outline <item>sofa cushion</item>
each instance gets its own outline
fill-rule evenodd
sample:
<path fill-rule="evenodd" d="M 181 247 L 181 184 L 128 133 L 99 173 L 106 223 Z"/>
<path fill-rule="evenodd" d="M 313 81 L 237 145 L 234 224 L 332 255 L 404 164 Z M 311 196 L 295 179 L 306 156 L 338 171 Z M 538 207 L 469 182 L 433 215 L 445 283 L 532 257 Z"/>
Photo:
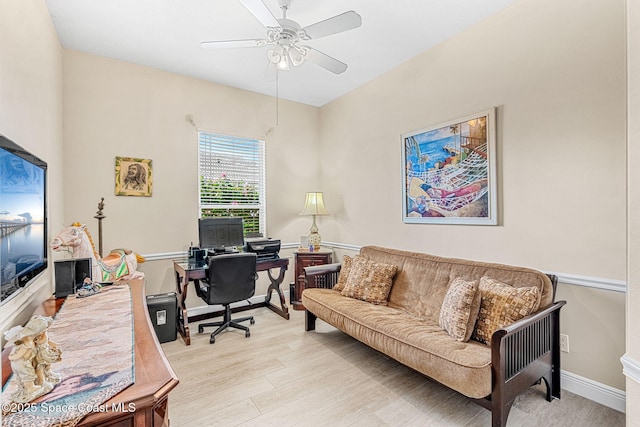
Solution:
<path fill-rule="evenodd" d="M 539 271 L 523 267 L 443 257 L 427 254 L 374 246 L 365 246 L 360 251 L 360 255 L 373 261 L 397 266 L 398 270 L 393 280 L 393 286 L 388 298 L 388 306 L 402 310 L 422 319 L 428 318 L 438 323 L 440 311 L 449 284 L 452 279 L 459 277 L 465 280 L 477 280 L 483 276 L 487 276 L 514 287 L 537 287 L 541 294 L 540 310 L 546 308 L 552 304 L 553 298 L 553 286 L 548 276 Z"/>
<path fill-rule="evenodd" d="M 456 278 L 451 281 L 443 302 L 439 318 L 439 325 L 452 337 L 459 341 L 465 342 L 469 340 L 473 332 L 480 308 L 481 294 L 478 290 L 478 281 L 467 281 L 460 278 Z"/>
<path fill-rule="evenodd" d="M 337 283 L 334 285 L 333 289 L 339 292 L 343 290 L 345 286 L 350 273 L 351 267 L 353 260 L 351 256 L 344 255 L 343 258 Z"/>
<path fill-rule="evenodd" d="M 491 348 L 476 341 L 460 342 L 453 339 L 435 322 L 429 319 L 419 319 L 403 311 L 386 306 L 370 304 L 359 300 L 345 297 L 331 289 L 312 288 L 304 291 L 302 295 L 302 301 L 305 307 L 319 318 L 373 348 L 457 391 L 471 398 L 483 398 L 491 393 Z"/>
<path fill-rule="evenodd" d="M 394 265 L 390 265 L 371 261 L 358 255 L 357 254 L 353 260 L 345 286 L 341 293 L 345 296 L 358 299 L 375 304 L 387 305 L 387 300 L 392 284 L 392 280 L 398 268 Z"/>
<path fill-rule="evenodd" d="M 493 333 L 500 328 L 507 326 L 533 313 L 537 310 L 540 303 L 540 293 L 536 287 L 516 288 L 486 276 L 483 276 L 480 280 L 479 288 L 481 295 L 481 305 L 474 333 L 473 338 L 483 343 L 490 344 Z"/>

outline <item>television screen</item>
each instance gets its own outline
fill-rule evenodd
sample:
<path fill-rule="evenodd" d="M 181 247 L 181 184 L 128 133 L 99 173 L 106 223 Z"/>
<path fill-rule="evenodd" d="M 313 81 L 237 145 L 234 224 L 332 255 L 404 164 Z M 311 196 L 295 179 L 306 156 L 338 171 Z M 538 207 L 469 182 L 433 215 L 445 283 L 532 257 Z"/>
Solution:
<path fill-rule="evenodd" d="M 26 285 L 47 267 L 47 230 L 46 207 L 46 163 L 0 134 L 0 226 L 1 234 L 0 257 L 1 301 L 4 302 Z"/>
<path fill-rule="evenodd" d="M 199 232 L 200 248 L 204 249 L 225 250 L 244 245 L 244 240 L 243 219 L 240 217 L 207 217 L 199 219 Z"/>

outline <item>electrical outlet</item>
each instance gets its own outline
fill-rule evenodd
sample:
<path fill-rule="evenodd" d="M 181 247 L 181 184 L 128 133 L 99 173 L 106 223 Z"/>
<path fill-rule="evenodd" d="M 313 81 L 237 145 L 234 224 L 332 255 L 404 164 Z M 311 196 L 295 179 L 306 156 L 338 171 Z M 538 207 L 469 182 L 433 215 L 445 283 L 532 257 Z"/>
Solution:
<path fill-rule="evenodd" d="M 569 339 L 568 335 L 564 334 L 560 334 L 560 349 L 561 351 L 569 353 L 570 352 L 569 347 Z"/>

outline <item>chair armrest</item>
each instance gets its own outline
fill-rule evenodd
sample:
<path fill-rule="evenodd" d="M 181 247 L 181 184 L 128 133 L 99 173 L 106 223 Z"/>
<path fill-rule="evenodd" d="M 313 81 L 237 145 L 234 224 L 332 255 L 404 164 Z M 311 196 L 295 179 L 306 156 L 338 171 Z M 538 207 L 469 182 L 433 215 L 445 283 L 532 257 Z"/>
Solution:
<path fill-rule="evenodd" d="M 331 263 L 333 264 L 328 264 L 306 267 L 304 269 L 304 277 L 305 289 L 310 288 L 322 288 L 331 289 L 337 282 L 341 268 L 341 263 Z"/>
<path fill-rule="evenodd" d="M 202 299 L 206 301 L 207 295 L 207 291 L 204 289 L 209 287 L 210 285 L 207 279 L 200 279 L 194 283 L 195 287 L 196 295 Z"/>

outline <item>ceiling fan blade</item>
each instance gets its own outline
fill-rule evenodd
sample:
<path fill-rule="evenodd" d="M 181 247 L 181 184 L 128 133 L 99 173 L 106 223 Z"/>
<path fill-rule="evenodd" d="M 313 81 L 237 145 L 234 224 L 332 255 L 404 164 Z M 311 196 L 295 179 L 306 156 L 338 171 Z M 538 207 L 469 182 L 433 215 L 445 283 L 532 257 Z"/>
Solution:
<path fill-rule="evenodd" d="M 200 46 L 205 49 L 225 49 L 230 48 L 253 47 L 263 46 L 266 44 L 266 40 L 258 39 L 247 39 L 243 40 L 237 40 L 215 41 L 211 41 L 201 42 Z"/>
<path fill-rule="evenodd" d="M 305 46 L 306 53 L 305 58 L 311 62 L 335 74 L 340 74 L 347 70 L 347 64 L 344 63 L 315 49 Z"/>
<path fill-rule="evenodd" d="M 266 27 L 280 27 L 280 25 L 276 19 L 271 12 L 263 2 L 262 0 L 241 0 L 241 2 L 247 10 L 248 9 L 261 24 Z"/>
<path fill-rule="evenodd" d="M 353 11 L 349 11 L 303 28 L 303 30 L 310 39 L 315 39 L 360 27 L 362 23 L 362 19 L 360 15 Z"/>

